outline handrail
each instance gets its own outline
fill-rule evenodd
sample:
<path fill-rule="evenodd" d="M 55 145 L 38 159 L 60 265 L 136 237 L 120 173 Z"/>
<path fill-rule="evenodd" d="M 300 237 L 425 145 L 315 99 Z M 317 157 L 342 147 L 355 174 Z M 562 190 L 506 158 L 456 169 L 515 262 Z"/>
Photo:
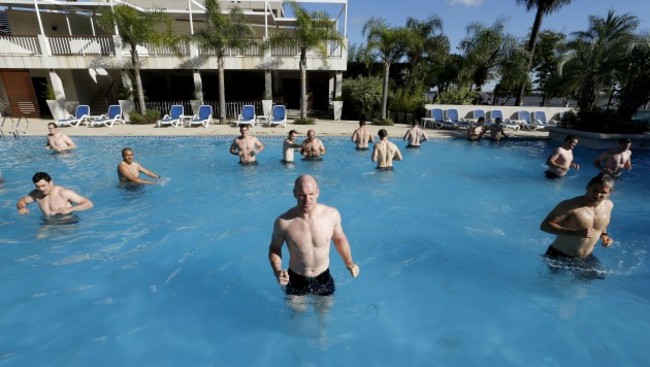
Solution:
<path fill-rule="evenodd" d="M 27 131 L 29 126 L 29 121 L 26 117 L 22 116 L 20 116 L 16 122 L 13 128 L 13 133 L 14 137 L 19 137 L 21 133 L 25 135 Z M 24 130 L 22 132 L 18 130 L 20 126 L 22 120 L 24 120 L 26 125 L 25 126 Z"/>

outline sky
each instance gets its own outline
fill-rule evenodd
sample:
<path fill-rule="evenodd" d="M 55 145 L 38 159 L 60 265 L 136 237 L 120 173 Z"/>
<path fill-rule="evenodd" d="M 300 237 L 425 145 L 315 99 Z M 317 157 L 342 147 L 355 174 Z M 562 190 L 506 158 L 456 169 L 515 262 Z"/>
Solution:
<path fill-rule="evenodd" d="M 438 15 L 443 20 L 443 31 L 450 40 L 451 52 L 458 52 L 457 47 L 466 34 L 465 29 L 471 22 L 478 21 L 490 26 L 503 16 L 507 21 L 506 32 L 520 38 L 526 37 L 534 21 L 535 14 L 534 10 L 527 12 L 525 6 L 517 6 L 515 0 L 348 0 L 348 38 L 350 44 L 366 43 L 361 30 L 365 22 L 372 17 L 384 18 L 392 26 L 404 26 L 408 17 L 423 20 L 433 14 Z M 627 13 L 637 16 L 640 20 L 639 30 L 650 31 L 650 0 L 573 0 L 570 4 L 545 17 L 542 24 L 542 29 L 550 29 L 568 34 L 575 31 L 583 31 L 589 27 L 588 15 L 605 17 L 611 8 L 619 15 Z M 328 10 L 329 16 L 336 16 L 337 12 Z"/>

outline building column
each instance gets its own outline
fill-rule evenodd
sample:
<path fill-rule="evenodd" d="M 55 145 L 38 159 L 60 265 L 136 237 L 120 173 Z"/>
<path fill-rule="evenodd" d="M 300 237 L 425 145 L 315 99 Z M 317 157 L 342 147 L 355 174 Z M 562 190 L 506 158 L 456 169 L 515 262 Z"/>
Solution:
<path fill-rule="evenodd" d="M 342 93 L 342 87 L 343 75 L 342 71 L 337 71 L 335 76 L 335 80 L 334 97 L 341 97 Z"/>
<path fill-rule="evenodd" d="M 134 99 L 132 81 L 129 71 L 125 69 L 121 69 L 122 84 L 123 88 L 127 90 L 129 92 L 130 98 L 128 98 L 132 100 Z"/>
<path fill-rule="evenodd" d="M 266 100 L 272 100 L 273 94 L 273 92 L 272 73 L 270 69 L 265 69 L 265 86 L 263 99 Z"/>
<path fill-rule="evenodd" d="M 65 100 L 65 93 L 63 85 L 61 79 L 54 69 L 50 69 L 49 74 L 51 86 L 55 94 L 57 100 Z"/>
<path fill-rule="evenodd" d="M 197 68 L 193 70 L 194 90 L 194 96 L 196 100 L 200 100 L 203 104 L 204 97 L 203 92 L 202 81 L 201 77 L 200 72 Z"/>

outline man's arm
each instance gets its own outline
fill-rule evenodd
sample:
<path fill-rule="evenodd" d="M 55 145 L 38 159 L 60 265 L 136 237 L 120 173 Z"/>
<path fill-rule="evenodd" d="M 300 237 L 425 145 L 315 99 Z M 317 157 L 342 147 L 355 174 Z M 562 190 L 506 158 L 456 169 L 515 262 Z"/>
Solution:
<path fill-rule="evenodd" d="M 375 143 L 373 147 L 373 152 L 371 158 L 372 161 L 375 162 L 377 161 L 378 155 L 378 150 L 377 143 Z"/>
<path fill-rule="evenodd" d="M 563 201 L 552 210 L 543 221 L 540 226 L 540 230 L 555 235 L 573 235 L 588 238 L 593 236 L 593 229 L 589 228 L 577 230 L 571 229 L 564 226 L 562 224 L 570 214 L 570 209 L 571 205 L 569 201 Z"/>
<path fill-rule="evenodd" d="M 160 175 L 157 174 L 147 169 L 141 165 L 138 164 L 139 168 L 139 171 L 150 177 L 155 178 L 160 178 Z"/>
<path fill-rule="evenodd" d="M 326 150 L 322 141 L 320 139 L 319 142 L 319 156 L 322 156 L 326 154 Z"/>
<path fill-rule="evenodd" d="M 395 147 L 396 149 L 393 159 L 396 160 L 400 161 L 404 159 L 403 158 L 399 149 L 400 148 Z"/>
<path fill-rule="evenodd" d="M 27 205 L 32 203 L 35 201 L 34 200 L 30 193 L 29 195 L 23 197 L 19 199 L 16 205 L 19 214 L 23 215 L 24 214 L 28 214 L 29 212 L 29 208 L 28 210 Z"/>
<path fill-rule="evenodd" d="M 65 135 L 64 138 L 64 142 L 65 142 L 67 146 L 66 149 L 69 150 L 75 149 L 77 147 L 76 145 L 69 136 Z"/>
<path fill-rule="evenodd" d="M 563 167 L 562 167 L 555 163 L 555 162 L 560 156 L 559 150 L 557 148 L 548 158 L 546 162 L 547 166 L 559 169 L 563 169 Z"/>
<path fill-rule="evenodd" d="M 422 142 L 428 140 L 428 137 L 425 131 L 421 129 L 422 133 L 420 141 Z"/>
<path fill-rule="evenodd" d="M 333 218 L 335 224 L 332 236 L 332 240 L 339 255 L 352 276 L 357 277 L 360 271 L 359 267 L 355 264 L 353 260 L 349 243 L 345 234 L 342 227 L 340 213 L 335 209 L 331 207 Z"/>
<path fill-rule="evenodd" d="M 355 130 L 353 134 L 351 140 L 353 141 L 351 142 L 357 143 L 359 139 L 358 134 L 358 130 Z"/>
<path fill-rule="evenodd" d="M 623 166 L 627 171 L 630 171 L 632 169 L 631 158 L 631 153 L 632 155 L 631 151 L 629 155 L 628 155 L 626 160 Z"/>
<path fill-rule="evenodd" d="M 408 130 L 407 131 L 403 137 L 403 140 L 409 140 L 410 134 L 410 132 L 412 131 Z"/>
<path fill-rule="evenodd" d="M 132 173 L 127 167 L 125 163 L 120 163 L 118 166 L 118 170 L 120 174 L 120 176 L 125 178 L 129 181 L 133 183 L 140 184 L 154 184 L 156 183 L 148 180 L 146 180 L 142 179 Z M 141 166 L 138 166 L 138 172 L 143 172 Z M 151 176 L 149 177 L 155 177 L 153 176 L 149 175 Z M 149 172 L 153 174 L 153 173 L 149 171 Z"/>
<path fill-rule="evenodd" d="M 66 199 L 70 202 L 77 205 L 69 207 L 58 208 L 55 212 L 62 214 L 68 214 L 74 211 L 81 211 L 90 209 L 93 207 L 93 203 L 88 199 L 84 197 L 69 189 L 63 189 L 61 192 L 61 196 Z"/>
<path fill-rule="evenodd" d="M 285 239 L 279 223 L 280 219 L 278 218 L 274 223 L 274 225 L 271 242 L 269 246 L 269 251 L 268 255 L 270 264 L 273 272 L 277 280 L 280 285 L 286 285 L 289 280 L 289 276 L 287 271 L 282 268 L 282 246 L 285 241 Z"/>
<path fill-rule="evenodd" d="M 604 172 L 604 166 L 600 163 L 608 158 L 608 152 L 605 152 L 601 154 L 594 160 L 593 165 L 600 171 L 604 173 L 608 173 L 606 172 Z"/>
<path fill-rule="evenodd" d="M 236 138 L 231 145 L 229 150 L 232 155 L 239 155 L 239 148 L 237 144 L 236 143 Z"/>
<path fill-rule="evenodd" d="M 265 146 L 264 145 L 260 140 L 256 138 L 255 144 L 257 148 L 257 151 L 258 153 L 264 150 Z"/>

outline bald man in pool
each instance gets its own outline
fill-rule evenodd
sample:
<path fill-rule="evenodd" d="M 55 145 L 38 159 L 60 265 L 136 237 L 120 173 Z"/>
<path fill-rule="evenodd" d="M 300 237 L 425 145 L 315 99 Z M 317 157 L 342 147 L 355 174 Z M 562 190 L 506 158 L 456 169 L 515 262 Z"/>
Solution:
<path fill-rule="evenodd" d="M 595 246 L 599 239 L 604 247 L 609 247 L 614 242 L 607 232 L 613 204 L 609 197 L 614 187 L 614 179 L 606 175 L 597 175 L 587 185 L 585 195 L 580 196 L 560 202 L 547 216 L 541 224 L 540 229 L 557 236 L 545 253 L 545 257 L 564 263 L 568 263 L 565 268 L 575 269 L 580 276 L 593 277 L 599 277 L 598 261 L 592 254 Z"/>
<path fill-rule="evenodd" d="M 326 311 L 331 305 L 331 297 L 335 290 L 334 280 L 329 271 L 329 262 L 330 242 L 333 241 L 337 251 L 351 275 L 356 278 L 360 271 L 359 267 L 353 260 L 349 243 L 343 230 L 340 215 L 337 209 L 318 203 L 319 191 L 318 183 L 314 177 L 309 175 L 302 175 L 295 180 L 293 192 L 297 205 L 279 216 L 275 221 L 268 254 L 271 267 L 279 284 L 285 287 L 285 291 L 289 298 L 289 304 L 295 311 L 305 311 L 305 296 L 311 294 L 323 297 L 323 301 L 318 305 L 321 311 Z M 286 270 L 282 268 L 282 246 L 286 242 L 289 253 L 289 266 Z"/>

